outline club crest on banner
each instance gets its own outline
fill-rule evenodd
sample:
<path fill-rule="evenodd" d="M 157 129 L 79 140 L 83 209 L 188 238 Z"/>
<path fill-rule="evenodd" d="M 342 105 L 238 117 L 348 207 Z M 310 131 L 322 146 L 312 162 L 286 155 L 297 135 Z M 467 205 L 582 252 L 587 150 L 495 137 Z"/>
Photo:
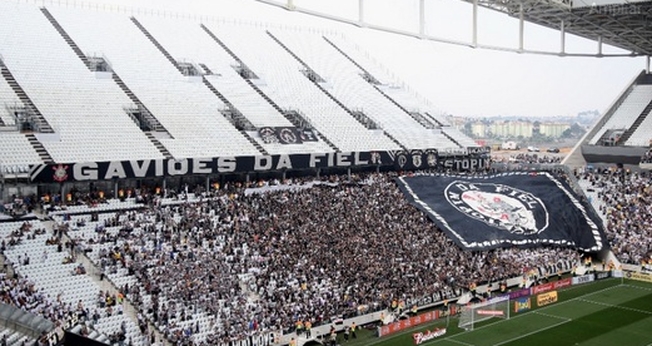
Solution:
<path fill-rule="evenodd" d="M 426 153 L 426 162 L 427 166 L 432 168 L 437 166 L 438 161 L 437 156 L 437 152 L 434 150 L 427 150 Z"/>
<path fill-rule="evenodd" d="M 421 168 L 423 162 L 422 161 L 422 155 L 423 155 L 422 151 L 418 150 L 414 150 L 411 152 L 412 160 L 412 165 L 416 168 Z"/>
<path fill-rule="evenodd" d="M 282 143 L 289 144 L 295 144 L 298 142 L 298 138 L 294 132 L 291 128 L 282 128 L 279 132 L 279 137 Z"/>
<path fill-rule="evenodd" d="M 269 127 L 263 127 L 259 129 L 259 134 L 264 143 L 269 144 L 274 143 L 278 143 L 278 139 L 275 132 L 273 128 Z"/>
<path fill-rule="evenodd" d="M 63 182 L 67 180 L 68 178 L 68 171 L 67 173 L 68 167 L 69 166 L 60 164 L 51 168 L 54 170 L 52 178 L 54 182 Z"/>
<path fill-rule="evenodd" d="M 397 155 L 396 160 L 397 163 L 400 168 L 404 168 L 408 162 L 408 159 L 406 154 L 405 153 L 401 153 Z"/>
<path fill-rule="evenodd" d="M 538 198 L 531 193 L 507 185 L 490 183 L 472 183 L 458 180 L 451 183 L 447 186 L 444 193 L 447 201 L 455 208 L 469 217 L 483 222 L 493 227 L 507 231 L 514 234 L 525 235 L 531 235 L 543 232 L 549 226 L 549 215 L 545 204 Z"/>

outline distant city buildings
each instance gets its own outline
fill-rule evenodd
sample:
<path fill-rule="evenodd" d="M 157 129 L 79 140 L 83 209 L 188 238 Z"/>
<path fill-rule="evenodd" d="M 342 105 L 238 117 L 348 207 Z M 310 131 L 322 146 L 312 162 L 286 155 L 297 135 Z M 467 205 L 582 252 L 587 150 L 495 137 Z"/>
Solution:
<path fill-rule="evenodd" d="M 502 121 L 498 122 L 495 122 L 490 125 L 490 130 L 494 137 L 509 138 L 528 138 L 532 137 L 533 133 L 534 125 L 532 122 L 522 121 Z"/>
<path fill-rule="evenodd" d="M 539 132 L 541 135 L 556 138 L 562 137 L 565 131 L 569 130 L 572 126 L 570 124 L 558 123 L 541 123 L 539 126 Z"/>
<path fill-rule="evenodd" d="M 489 118 L 473 118 L 451 117 L 450 122 L 463 132 L 475 138 L 491 138 L 504 140 L 511 139 L 554 139 L 574 137 L 582 134 L 585 130 L 578 118 L 560 119 L 531 119 L 525 118 L 511 119 L 499 118 L 495 119 Z"/>

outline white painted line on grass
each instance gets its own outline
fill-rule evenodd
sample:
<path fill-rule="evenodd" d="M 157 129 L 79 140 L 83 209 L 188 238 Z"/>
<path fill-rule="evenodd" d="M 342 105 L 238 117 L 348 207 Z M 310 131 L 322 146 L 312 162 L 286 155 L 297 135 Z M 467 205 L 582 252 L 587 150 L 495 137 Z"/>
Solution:
<path fill-rule="evenodd" d="M 628 284 L 624 284 L 621 286 L 626 286 L 624 287 L 639 289 L 639 290 L 652 291 L 652 288 L 639 286 L 635 285 Z"/>
<path fill-rule="evenodd" d="M 546 330 L 551 329 L 569 322 L 573 320 L 572 319 L 569 319 L 562 321 L 546 327 L 524 334 L 518 336 L 514 338 L 509 339 L 493 345 L 493 346 L 497 346 L 506 344 L 516 340 L 518 340 L 531 335 L 539 333 Z"/>
<path fill-rule="evenodd" d="M 578 299 L 578 301 L 585 302 L 597 305 L 624 310 L 636 312 L 644 314 L 652 315 L 652 311 L 643 310 L 634 308 L 627 307 L 619 305 L 617 305 L 606 303 L 594 301 L 586 299 Z"/>
<path fill-rule="evenodd" d="M 474 346 L 476 345 L 472 344 L 461 341 L 450 338 L 451 339 L 447 339 L 447 341 L 451 341 L 452 342 L 461 344 L 467 346 Z"/>
<path fill-rule="evenodd" d="M 571 320 L 571 319 L 567 317 L 559 316 L 551 314 L 544 313 L 537 310 L 533 311 L 533 314 L 536 314 L 547 317 L 559 319 L 567 321 Z"/>

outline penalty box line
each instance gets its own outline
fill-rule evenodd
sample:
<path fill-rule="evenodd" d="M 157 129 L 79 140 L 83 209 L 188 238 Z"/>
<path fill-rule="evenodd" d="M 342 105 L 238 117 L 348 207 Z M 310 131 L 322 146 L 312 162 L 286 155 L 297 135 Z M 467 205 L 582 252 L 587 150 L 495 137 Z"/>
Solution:
<path fill-rule="evenodd" d="M 539 333 L 546 330 L 551 329 L 569 322 L 573 320 L 570 318 L 544 313 L 538 311 L 534 311 L 531 313 L 543 316 L 562 320 L 562 321 L 555 323 L 549 326 L 538 329 L 501 342 L 495 344 L 492 346 L 500 346 L 525 337 Z"/>
<path fill-rule="evenodd" d="M 451 338 L 446 340 L 454 343 L 456 343 L 467 346 L 475 346 L 474 344 L 468 343 Z"/>
<path fill-rule="evenodd" d="M 639 286 L 635 285 L 627 284 L 622 284 L 621 286 L 629 288 L 640 289 L 638 290 L 652 291 L 652 288 Z"/>
<path fill-rule="evenodd" d="M 546 330 L 551 329 L 569 322 L 573 320 L 569 318 L 568 318 L 561 321 L 543 328 L 538 329 L 518 336 L 495 344 L 492 346 L 498 346 L 506 344 L 516 340 L 522 339 L 522 338 L 539 333 Z M 562 317 L 557 316 L 553 317 L 560 318 Z"/>
<path fill-rule="evenodd" d="M 531 313 L 547 317 L 563 320 L 567 322 L 571 321 L 572 319 L 567 317 L 559 316 L 551 314 L 540 312 L 537 310 L 536 310 Z"/>
<path fill-rule="evenodd" d="M 652 311 L 643 310 L 619 305 L 612 304 L 585 299 L 579 299 L 578 301 L 589 303 L 606 307 L 629 311 L 636 312 L 649 315 L 652 315 Z"/>

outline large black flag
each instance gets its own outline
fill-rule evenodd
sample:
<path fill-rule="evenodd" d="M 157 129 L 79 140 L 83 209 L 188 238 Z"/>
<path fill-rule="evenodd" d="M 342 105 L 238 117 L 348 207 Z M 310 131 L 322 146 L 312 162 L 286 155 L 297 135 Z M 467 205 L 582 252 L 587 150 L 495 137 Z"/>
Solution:
<path fill-rule="evenodd" d="M 508 172 L 494 175 L 481 176 L 425 175 L 398 178 L 398 184 L 410 202 L 423 211 L 462 248 L 470 250 L 479 250 L 515 246 L 532 246 L 544 244 L 554 244 L 572 247 L 585 251 L 598 251 L 607 245 L 601 223 L 597 216 L 587 210 L 567 184 L 548 172 Z"/>

